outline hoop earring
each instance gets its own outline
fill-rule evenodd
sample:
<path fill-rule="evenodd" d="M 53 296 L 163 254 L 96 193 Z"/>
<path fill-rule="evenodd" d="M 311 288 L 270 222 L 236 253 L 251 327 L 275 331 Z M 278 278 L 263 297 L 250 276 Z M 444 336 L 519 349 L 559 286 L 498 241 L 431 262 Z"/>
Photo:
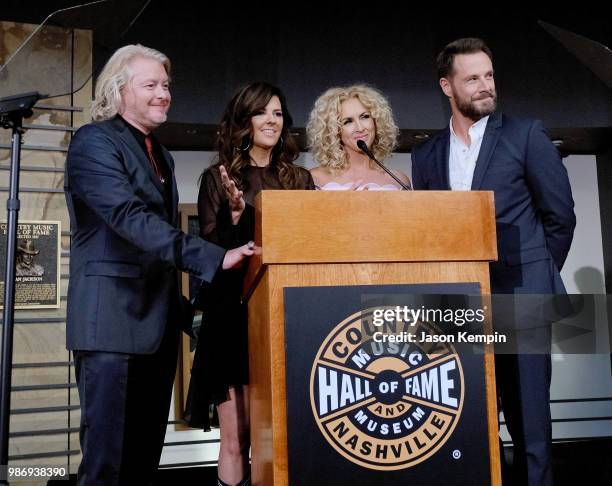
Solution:
<path fill-rule="evenodd" d="M 242 142 L 240 147 L 236 147 L 236 146 L 233 147 L 235 152 L 239 152 L 238 151 L 243 153 L 248 151 L 249 150 L 251 146 L 251 142 L 250 137 L 246 136 L 242 138 Z M 246 141 L 246 147 L 245 144 L 245 139 Z"/>
<path fill-rule="evenodd" d="M 279 139 L 279 141 L 275 147 L 275 148 L 277 151 L 281 151 L 284 145 L 284 140 L 282 136 Z"/>
<path fill-rule="evenodd" d="M 244 138 L 243 139 L 242 144 L 240 148 L 240 149 L 242 152 L 246 152 L 250 149 L 251 145 L 251 141 L 250 138 L 246 137 Z M 246 147 L 245 144 L 244 142 L 246 138 Z"/>

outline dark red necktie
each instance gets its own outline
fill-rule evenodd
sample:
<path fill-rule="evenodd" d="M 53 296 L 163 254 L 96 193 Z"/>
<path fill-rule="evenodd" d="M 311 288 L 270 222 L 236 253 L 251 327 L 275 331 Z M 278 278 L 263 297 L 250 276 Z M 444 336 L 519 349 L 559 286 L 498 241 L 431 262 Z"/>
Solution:
<path fill-rule="evenodd" d="M 148 155 L 149 160 L 154 171 L 157 176 L 162 184 L 166 181 L 163 176 L 159 166 L 155 158 L 153 149 L 151 136 L 147 135 L 144 140 Z"/>

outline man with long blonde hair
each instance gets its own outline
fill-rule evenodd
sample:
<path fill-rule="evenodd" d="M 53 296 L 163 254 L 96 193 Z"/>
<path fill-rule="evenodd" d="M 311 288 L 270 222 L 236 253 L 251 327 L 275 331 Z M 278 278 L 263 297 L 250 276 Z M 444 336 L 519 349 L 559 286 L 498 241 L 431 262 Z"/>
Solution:
<path fill-rule="evenodd" d="M 198 237 L 187 235 L 176 228 L 178 197 L 172 157 L 150 132 L 166 120 L 171 98 L 169 88 L 170 61 L 163 53 L 140 45 L 129 45 L 115 51 L 98 78 L 92 112 L 95 122 L 80 128 L 72 139 L 66 163 L 65 190 L 70 217 L 72 237 L 67 317 L 67 348 L 73 351 L 81 408 L 80 438 L 83 455 L 78 476 L 79 485 L 151 484 L 158 466 L 166 429 L 181 326 L 191 319 L 190 309 L 180 293 L 176 269 L 189 272 L 204 281 L 210 282 L 218 270 L 238 266 L 253 251 L 246 246 L 227 251 Z"/>

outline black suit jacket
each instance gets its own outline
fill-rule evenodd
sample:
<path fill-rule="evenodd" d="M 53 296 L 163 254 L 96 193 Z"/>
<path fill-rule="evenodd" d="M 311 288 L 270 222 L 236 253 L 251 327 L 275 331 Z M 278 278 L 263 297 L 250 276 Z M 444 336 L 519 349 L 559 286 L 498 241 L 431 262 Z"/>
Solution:
<path fill-rule="evenodd" d="M 178 196 L 174 174 L 174 162 L 169 153 L 163 148 L 165 160 L 171 171 L 171 205 L 165 204 L 163 188 L 143 150 L 122 120 L 115 118 L 104 122 L 88 124 L 77 131 L 71 143 L 66 162 L 65 189 L 72 231 L 67 318 L 67 349 L 149 354 L 156 351 L 168 324 L 182 319 L 184 307 L 179 292 L 177 269 L 189 272 L 205 281 L 211 281 L 221 264 L 225 250 L 198 237 L 187 235 L 176 228 Z"/>
<path fill-rule="evenodd" d="M 498 293 L 565 293 L 564 287 L 559 274 L 570 248 L 576 221 L 573 209 L 573 201 L 567 172 L 556 149 L 552 144 L 539 121 L 514 118 L 495 112 L 488 120 L 473 177 L 471 190 L 489 190 L 494 192 L 499 261 L 491 265 L 492 291 Z M 449 158 L 450 130 L 449 127 L 412 151 L 414 189 L 449 190 Z"/>

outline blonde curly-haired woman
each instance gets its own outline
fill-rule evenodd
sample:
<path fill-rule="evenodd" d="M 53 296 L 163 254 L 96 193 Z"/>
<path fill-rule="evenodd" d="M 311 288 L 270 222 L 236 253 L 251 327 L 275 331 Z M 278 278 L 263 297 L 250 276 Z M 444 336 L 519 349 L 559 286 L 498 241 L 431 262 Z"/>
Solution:
<path fill-rule="evenodd" d="M 396 146 L 398 133 L 388 101 L 379 91 L 366 85 L 355 85 L 347 87 L 337 87 L 329 89 L 316 100 L 307 127 L 309 146 L 315 160 L 320 166 L 311 170 L 316 187 L 323 190 L 393 190 L 400 189 L 399 185 L 362 151 L 357 146 L 358 140 L 363 140 L 376 158 L 381 161 L 390 155 Z M 405 184 L 410 186 L 409 177 L 400 171 L 391 171 Z"/>

